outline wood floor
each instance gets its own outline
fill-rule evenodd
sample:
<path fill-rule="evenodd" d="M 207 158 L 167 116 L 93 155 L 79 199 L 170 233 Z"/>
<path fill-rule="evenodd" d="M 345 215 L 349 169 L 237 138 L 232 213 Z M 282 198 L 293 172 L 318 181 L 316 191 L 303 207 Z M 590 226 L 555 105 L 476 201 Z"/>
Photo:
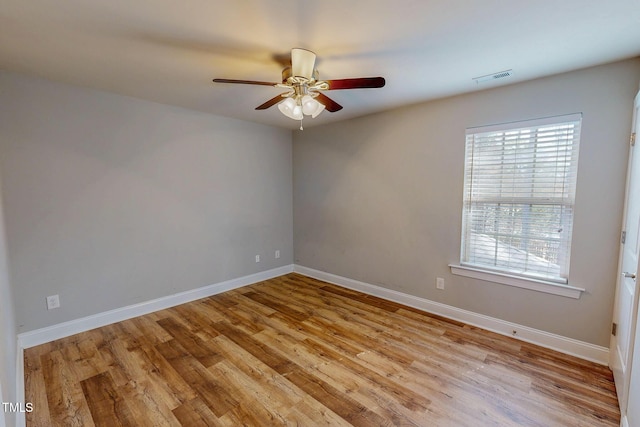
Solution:
<path fill-rule="evenodd" d="M 612 376 L 608 368 L 425 313 L 407 307 L 291 273 L 281 277 L 25 350 L 25 377 L 26 401 L 33 403 L 34 411 L 26 414 L 28 426 L 304 426 L 619 426 L 620 418 Z"/>

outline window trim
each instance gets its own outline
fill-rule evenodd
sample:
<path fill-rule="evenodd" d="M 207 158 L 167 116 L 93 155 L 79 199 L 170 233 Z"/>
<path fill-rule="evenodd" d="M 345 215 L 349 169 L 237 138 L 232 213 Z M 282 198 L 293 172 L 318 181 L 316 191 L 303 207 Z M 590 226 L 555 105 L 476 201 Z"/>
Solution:
<path fill-rule="evenodd" d="M 455 264 L 449 264 L 452 274 L 510 286 L 532 290 L 577 299 L 579 299 L 582 293 L 587 291 L 585 289 L 549 281 L 539 280 L 521 276 L 512 275 L 505 273 L 493 271 L 480 267 L 473 267 L 465 265 Z"/>
<path fill-rule="evenodd" d="M 462 259 L 464 251 L 464 234 L 465 226 L 463 209 L 463 222 L 462 226 L 460 259 L 459 264 L 449 264 L 452 274 L 463 276 L 496 283 L 528 289 L 578 299 L 585 289 L 568 285 L 568 270 L 566 271 L 567 275 L 547 280 L 533 276 L 521 275 L 516 273 L 512 274 L 506 269 L 493 269 L 489 266 L 465 263 Z M 582 122 L 582 113 L 575 113 L 547 117 L 482 126 L 470 127 L 465 130 L 466 139 L 469 135 L 478 133 L 495 132 L 505 132 L 524 127 L 536 127 L 574 121 Z M 569 236 L 566 267 L 569 268 L 569 259 L 571 255 L 571 238 Z M 465 149 L 465 189 L 466 187 L 466 168 L 468 154 Z M 553 205 L 562 204 L 562 201 L 555 201 L 561 203 L 548 203 Z M 575 198 L 570 206 L 575 207 Z"/>

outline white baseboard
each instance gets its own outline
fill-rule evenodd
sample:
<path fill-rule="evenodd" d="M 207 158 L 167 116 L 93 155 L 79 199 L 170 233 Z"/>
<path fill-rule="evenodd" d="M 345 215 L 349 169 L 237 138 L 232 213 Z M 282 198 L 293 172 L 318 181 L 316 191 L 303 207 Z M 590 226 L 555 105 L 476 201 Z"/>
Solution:
<path fill-rule="evenodd" d="M 359 281 L 294 264 L 294 271 L 304 275 L 368 294 L 399 303 L 454 320 L 537 345 L 604 365 L 608 365 L 609 359 L 609 349 L 581 341 L 498 319 L 400 292 Z"/>
<path fill-rule="evenodd" d="M 174 306 L 192 301 L 251 284 L 293 272 L 293 264 L 281 267 L 214 284 L 199 288 L 120 308 L 73 320 L 40 329 L 18 334 L 18 348 L 24 349 L 103 326 Z"/>

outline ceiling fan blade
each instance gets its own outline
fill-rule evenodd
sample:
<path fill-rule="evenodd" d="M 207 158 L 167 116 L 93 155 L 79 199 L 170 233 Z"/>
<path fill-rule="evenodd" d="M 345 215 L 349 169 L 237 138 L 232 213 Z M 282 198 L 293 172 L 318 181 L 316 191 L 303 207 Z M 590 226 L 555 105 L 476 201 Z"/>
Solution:
<path fill-rule="evenodd" d="M 331 112 L 335 112 L 340 110 L 344 107 L 342 106 L 325 95 L 321 93 L 318 92 L 318 95 L 315 99 L 319 102 L 324 105 L 327 111 Z"/>
<path fill-rule="evenodd" d="M 312 79 L 314 69 L 315 65 L 316 55 L 314 52 L 304 49 L 298 48 L 291 49 L 292 77 L 303 77 L 310 80 Z"/>
<path fill-rule="evenodd" d="M 329 84 L 329 90 L 353 89 L 368 88 L 380 88 L 385 86 L 385 79 L 382 77 L 364 77 L 362 78 L 355 78 L 345 79 L 329 80 L 325 81 Z"/>
<path fill-rule="evenodd" d="M 270 86 L 274 86 L 278 83 L 267 82 L 257 81 L 245 80 L 223 79 L 213 79 L 213 82 L 218 83 L 229 83 L 240 84 L 259 85 Z"/>
<path fill-rule="evenodd" d="M 263 110 L 267 109 L 283 100 L 283 94 L 280 94 L 267 101 L 254 109 L 258 110 Z"/>

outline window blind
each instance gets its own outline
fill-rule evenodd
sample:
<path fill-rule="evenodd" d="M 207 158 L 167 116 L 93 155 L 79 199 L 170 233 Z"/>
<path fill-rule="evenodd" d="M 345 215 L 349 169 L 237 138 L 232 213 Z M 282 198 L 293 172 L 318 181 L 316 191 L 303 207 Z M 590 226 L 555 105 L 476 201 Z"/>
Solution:
<path fill-rule="evenodd" d="M 528 121 L 466 129 L 466 143 L 461 257 L 461 264 L 517 275 L 561 283 L 568 283 L 569 264 L 581 123 L 581 113 Z"/>

